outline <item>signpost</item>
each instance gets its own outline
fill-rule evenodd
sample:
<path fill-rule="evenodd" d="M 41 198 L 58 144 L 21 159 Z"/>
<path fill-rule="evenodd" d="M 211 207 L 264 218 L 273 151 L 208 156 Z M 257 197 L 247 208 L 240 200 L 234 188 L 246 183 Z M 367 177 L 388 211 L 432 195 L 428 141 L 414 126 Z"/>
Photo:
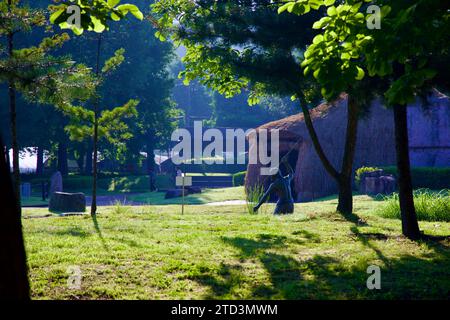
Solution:
<path fill-rule="evenodd" d="M 184 172 L 183 174 L 182 172 L 181 176 L 177 176 L 176 179 L 176 186 L 181 186 L 182 188 L 182 214 L 184 214 L 185 194 L 185 186 L 192 186 L 192 177 L 185 176 Z"/>

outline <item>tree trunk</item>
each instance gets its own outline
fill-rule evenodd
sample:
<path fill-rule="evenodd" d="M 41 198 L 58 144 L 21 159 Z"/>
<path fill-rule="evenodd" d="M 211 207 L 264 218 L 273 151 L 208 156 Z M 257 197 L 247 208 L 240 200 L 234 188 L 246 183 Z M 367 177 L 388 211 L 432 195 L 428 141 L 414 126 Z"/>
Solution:
<path fill-rule="evenodd" d="M 352 189 L 352 178 L 354 157 L 356 149 L 359 107 L 357 101 L 350 95 L 348 95 L 347 119 L 347 123 L 345 145 L 339 181 L 339 198 L 337 210 L 338 211 L 345 214 L 349 214 L 353 212 Z"/>
<path fill-rule="evenodd" d="M 402 222 L 402 231 L 405 236 L 411 239 L 417 239 L 420 237 L 420 233 L 414 205 L 413 191 L 410 168 L 408 131 L 407 122 L 407 106 L 403 105 L 395 105 L 394 108 L 395 134 L 395 141 L 397 161 L 398 180 L 399 188 L 399 198 Z"/>
<path fill-rule="evenodd" d="M 147 173 L 149 176 L 149 185 L 150 191 L 154 191 L 156 190 L 156 186 L 155 175 L 156 175 L 155 168 L 156 162 L 155 164 L 154 155 L 154 149 L 153 145 L 152 136 L 147 139 Z"/>
<path fill-rule="evenodd" d="M 16 104 L 16 93 L 13 81 L 8 81 L 8 90 L 9 102 L 10 116 L 11 134 L 13 155 L 12 158 L 13 165 L 14 185 L 15 194 L 20 206 L 21 199 L 20 194 L 20 178 L 19 155 L 19 148 L 17 136 L 16 117 L 17 119 Z M 7 35 L 8 51 L 8 55 L 11 59 L 13 55 L 14 44 L 13 33 L 8 33 Z M 8 5 L 11 6 L 11 1 L 8 1 Z"/>
<path fill-rule="evenodd" d="M 94 126 L 93 149 L 93 182 L 92 189 L 93 187 L 92 194 L 91 215 L 94 216 L 96 215 L 97 203 L 96 205 L 97 185 L 97 169 L 98 147 L 98 131 L 99 101 L 97 96 L 94 102 Z M 97 46 L 96 67 L 96 76 L 98 77 L 100 70 L 100 61 L 101 39 L 101 33 L 98 36 Z"/>
<path fill-rule="evenodd" d="M 352 189 L 351 176 L 350 178 L 346 177 L 342 177 L 339 182 L 338 185 L 339 186 L 338 201 L 337 211 L 343 214 L 351 214 L 353 210 L 353 206 Z"/>
<path fill-rule="evenodd" d="M 38 146 L 37 149 L 37 155 L 36 170 L 36 174 L 40 176 L 41 175 L 43 174 L 43 162 L 44 150 L 42 146 Z"/>
<path fill-rule="evenodd" d="M 67 145 L 64 143 L 60 142 L 58 145 L 58 156 L 57 165 L 58 171 L 60 171 L 63 176 L 67 176 L 68 174 L 68 169 L 67 150 Z"/>
<path fill-rule="evenodd" d="M 94 123 L 94 127 L 93 148 L 93 177 L 92 194 L 91 215 L 96 215 L 96 211 L 97 207 L 96 203 L 97 187 L 97 174 L 98 142 L 98 123 L 97 106 L 96 109 Z"/>
<path fill-rule="evenodd" d="M 26 256 L 23 239 L 21 221 L 20 207 L 16 197 L 10 176 L 10 170 L 6 163 L 5 158 L 3 145 L 0 140 L 0 202 L 2 205 L 2 220 L 0 234 L 0 241 L 2 248 L 0 251 L 0 300 L 29 300 L 29 284 L 27 274 Z"/>

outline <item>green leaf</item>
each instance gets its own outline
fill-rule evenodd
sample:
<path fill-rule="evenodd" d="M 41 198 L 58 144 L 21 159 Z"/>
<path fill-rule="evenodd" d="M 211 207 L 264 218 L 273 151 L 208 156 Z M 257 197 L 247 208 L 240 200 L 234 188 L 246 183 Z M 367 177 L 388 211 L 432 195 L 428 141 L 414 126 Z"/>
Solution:
<path fill-rule="evenodd" d="M 289 8 L 296 4 L 293 2 L 289 2 L 287 3 L 286 3 L 278 8 L 278 14 L 280 14 L 285 11 L 289 9 L 287 8 Z M 290 10 L 292 11 L 292 7 Z"/>
<path fill-rule="evenodd" d="M 324 5 L 326 6 L 330 6 L 334 4 L 335 2 L 335 0 L 324 0 Z"/>
<path fill-rule="evenodd" d="M 324 39 L 323 35 L 319 34 L 320 35 L 315 36 L 313 40 L 313 44 L 317 44 L 323 41 Z"/>
<path fill-rule="evenodd" d="M 57 18 L 64 12 L 65 12 L 65 8 L 64 8 L 62 9 L 61 9 L 51 14 L 50 18 L 49 19 L 51 23 L 54 23 Z"/>
<path fill-rule="evenodd" d="M 108 0 L 107 3 L 110 8 L 114 8 L 118 3 L 120 3 L 121 0 Z"/>
<path fill-rule="evenodd" d="M 100 33 L 104 31 L 106 27 L 100 20 L 93 16 L 91 16 L 91 20 L 94 26 L 93 30 L 98 33 Z"/>
<path fill-rule="evenodd" d="M 327 10 L 327 15 L 329 16 L 333 16 L 337 14 L 337 12 L 336 7 L 332 6 L 330 6 Z"/>
<path fill-rule="evenodd" d="M 358 66 L 356 66 L 357 70 L 357 76 L 354 78 L 357 80 L 362 80 L 364 78 L 365 74 L 364 70 Z"/>
<path fill-rule="evenodd" d="M 126 15 L 129 12 L 134 15 L 137 19 L 142 20 L 143 20 L 143 16 L 144 17 L 142 13 L 136 5 L 130 4 L 124 4 L 116 7 L 116 9 L 122 12 L 122 14 Z"/>

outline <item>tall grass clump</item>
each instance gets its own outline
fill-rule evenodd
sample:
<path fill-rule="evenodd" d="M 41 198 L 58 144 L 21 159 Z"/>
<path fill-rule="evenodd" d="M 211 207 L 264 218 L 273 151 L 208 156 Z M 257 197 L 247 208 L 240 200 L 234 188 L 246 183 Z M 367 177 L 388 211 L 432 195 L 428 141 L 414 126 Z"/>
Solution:
<path fill-rule="evenodd" d="M 265 206 L 261 206 L 258 211 L 256 213 L 253 211 L 253 207 L 256 206 L 260 199 L 264 193 L 264 186 L 261 184 L 257 184 L 253 186 L 245 188 L 245 195 L 246 207 L 247 211 L 249 214 L 264 213 L 266 212 Z"/>
<path fill-rule="evenodd" d="M 127 206 L 125 202 L 122 202 L 118 200 L 117 200 L 112 204 L 113 206 L 113 213 L 119 215 L 125 215 L 130 213 L 131 212 L 131 208 Z"/>
<path fill-rule="evenodd" d="M 414 191 L 414 203 L 418 220 L 427 221 L 450 221 L 450 189 L 444 189 L 439 192 L 435 192 L 428 189 L 419 189 Z M 380 215 L 387 218 L 397 219 L 401 218 L 398 193 L 395 193 L 391 195 L 383 198 L 384 202 L 376 212 Z"/>

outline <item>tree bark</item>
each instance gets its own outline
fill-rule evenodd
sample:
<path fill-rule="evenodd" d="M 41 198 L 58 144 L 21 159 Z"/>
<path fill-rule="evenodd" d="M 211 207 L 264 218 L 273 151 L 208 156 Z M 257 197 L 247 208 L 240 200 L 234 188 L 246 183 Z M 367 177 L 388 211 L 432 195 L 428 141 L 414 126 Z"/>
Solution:
<path fill-rule="evenodd" d="M 409 143 L 407 121 L 407 106 L 403 105 L 395 105 L 394 108 L 395 136 L 395 141 L 397 161 L 398 180 L 399 190 L 399 198 L 402 222 L 402 233 L 407 237 L 414 240 L 420 238 L 420 233 L 414 203 L 412 183 L 410 167 L 409 150 Z"/>
<path fill-rule="evenodd" d="M 348 214 L 352 213 L 353 208 L 352 193 L 352 181 L 353 165 L 356 148 L 357 138 L 358 119 L 359 107 L 357 101 L 350 95 L 348 95 L 347 120 L 346 137 L 343 157 L 339 180 L 339 198 L 337 210 L 343 213 Z"/>
<path fill-rule="evenodd" d="M 63 176 L 67 176 L 68 174 L 68 169 L 67 150 L 67 146 L 65 143 L 61 142 L 58 145 L 58 161 L 57 159 L 58 164 L 57 165 L 58 171 L 60 171 Z"/>
<path fill-rule="evenodd" d="M 96 202 L 97 198 L 96 199 L 97 193 L 97 170 L 98 148 L 98 129 L 99 107 L 99 101 L 97 96 L 94 102 L 94 126 L 93 149 L 93 175 L 92 196 L 91 213 L 92 217 L 96 215 L 97 206 Z M 101 39 L 101 34 L 98 35 L 97 45 L 96 68 L 96 76 L 98 77 L 100 70 L 100 61 Z"/>
<path fill-rule="evenodd" d="M 36 174 L 40 176 L 41 175 L 43 174 L 43 162 L 44 150 L 42 146 L 38 146 L 37 149 L 37 155 L 36 170 Z"/>
<path fill-rule="evenodd" d="M 29 285 L 27 273 L 26 256 L 22 232 L 20 206 L 15 194 L 10 175 L 10 170 L 6 163 L 3 145 L 0 140 L 0 202 L 2 205 L 2 221 L 0 229 L 0 242 L 2 245 L 0 252 L 0 300 L 29 300 Z"/>

